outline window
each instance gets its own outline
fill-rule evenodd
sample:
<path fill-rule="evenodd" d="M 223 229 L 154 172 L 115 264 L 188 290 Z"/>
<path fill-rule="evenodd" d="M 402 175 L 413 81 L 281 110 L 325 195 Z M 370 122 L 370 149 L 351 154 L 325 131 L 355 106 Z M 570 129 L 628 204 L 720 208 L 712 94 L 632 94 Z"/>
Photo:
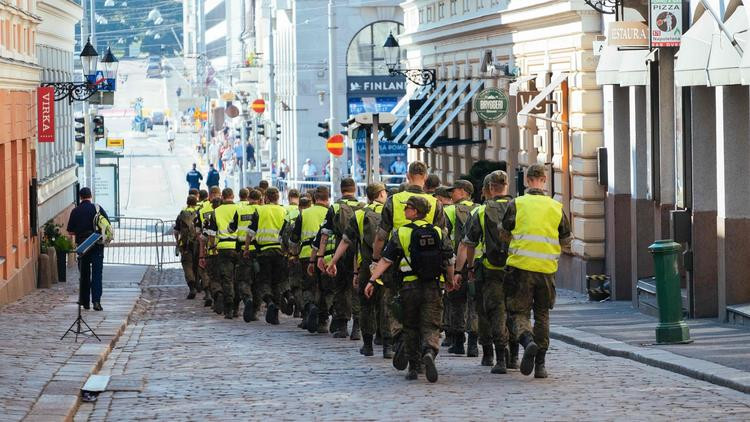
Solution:
<path fill-rule="evenodd" d="M 403 27 L 400 23 L 389 21 L 380 21 L 369 25 L 356 34 L 350 43 L 347 52 L 347 75 L 354 76 L 388 75 L 388 71 L 385 64 L 383 43 L 384 44 L 391 31 L 395 36 L 403 32 Z M 402 53 L 406 51 L 402 48 Z"/>

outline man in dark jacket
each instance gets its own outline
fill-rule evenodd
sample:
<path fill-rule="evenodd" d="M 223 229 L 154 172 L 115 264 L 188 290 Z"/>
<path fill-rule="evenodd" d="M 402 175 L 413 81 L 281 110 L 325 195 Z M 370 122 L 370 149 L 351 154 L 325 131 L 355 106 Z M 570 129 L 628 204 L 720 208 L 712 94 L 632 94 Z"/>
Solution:
<path fill-rule="evenodd" d="M 210 164 L 210 168 L 208 173 L 207 176 L 206 183 L 209 188 L 216 186 L 219 186 L 219 182 L 220 176 L 219 172 L 216 170 L 213 164 Z"/>
<path fill-rule="evenodd" d="M 189 189 L 200 189 L 200 182 L 203 178 L 202 174 L 197 170 L 195 163 L 192 164 L 192 169 L 188 172 L 186 176 L 186 180 L 189 185 Z"/>

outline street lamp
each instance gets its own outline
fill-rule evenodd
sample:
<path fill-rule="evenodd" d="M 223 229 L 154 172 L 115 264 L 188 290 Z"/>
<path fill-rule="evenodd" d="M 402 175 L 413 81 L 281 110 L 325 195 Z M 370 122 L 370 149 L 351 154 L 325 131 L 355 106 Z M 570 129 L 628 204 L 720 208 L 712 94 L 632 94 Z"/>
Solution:
<path fill-rule="evenodd" d="M 101 61 L 103 68 L 102 72 L 104 76 L 103 80 L 97 80 L 97 67 L 99 60 L 99 55 L 88 39 L 80 54 L 81 65 L 83 72 L 84 82 L 54 82 L 42 83 L 41 86 L 54 88 L 55 101 L 59 101 L 67 98 L 70 104 L 76 101 L 84 101 L 100 91 L 107 92 L 115 91 L 118 66 L 118 61 L 109 48 L 105 56 Z"/>
<path fill-rule="evenodd" d="M 391 76 L 400 75 L 404 76 L 413 83 L 422 86 L 430 86 L 434 89 L 436 82 L 436 74 L 434 69 L 401 69 L 400 64 L 401 53 L 399 44 L 391 32 L 383 45 L 385 52 L 385 58 L 386 66 Z"/>

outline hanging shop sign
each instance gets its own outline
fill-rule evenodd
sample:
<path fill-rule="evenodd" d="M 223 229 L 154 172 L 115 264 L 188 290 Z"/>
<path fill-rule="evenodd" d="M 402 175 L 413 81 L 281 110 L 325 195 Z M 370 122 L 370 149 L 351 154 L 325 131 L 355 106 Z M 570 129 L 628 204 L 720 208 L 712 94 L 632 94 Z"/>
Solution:
<path fill-rule="evenodd" d="M 39 87 L 37 90 L 37 114 L 38 120 L 37 124 L 38 132 L 38 142 L 54 142 L 55 138 L 54 107 L 55 103 L 53 87 Z"/>
<path fill-rule="evenodd" d="M 651 47 L 679 47 L 682 33 L 682 0 L 651 0 L 650 22 Z"/>
<path fill-rule="evenodd" d="M 481 119 L 486 122 L 495 122 L 503 119 L 508 114 L 509 102 L 508 96 L 504 90 L 496 88 L 488 88 L 480 92 L 474 99 L 473 108 L 479 117 Z"/>
<path fill-rule="evenodd" d="M 607 40 L 608 45 L 612 46 L 633 47 L 648 47 L 649 43 L 649 29 L 645 22 L 631 21 L 617 21 L 615 22 L 610 22 Z"/>

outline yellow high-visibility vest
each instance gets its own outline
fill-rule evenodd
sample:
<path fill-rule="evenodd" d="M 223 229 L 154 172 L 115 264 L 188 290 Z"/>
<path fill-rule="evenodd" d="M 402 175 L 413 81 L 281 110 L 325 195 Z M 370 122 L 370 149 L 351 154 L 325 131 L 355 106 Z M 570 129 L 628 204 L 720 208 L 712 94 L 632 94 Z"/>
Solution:
<path fill-rule="evenodd" d="M 214 210 L 217 228 L 216 237 L 218 250 L 232 250 L 236 249 L 237 235 L 237 230 L 232 231 L 229 227 L 234 218 L 237 213 L 238 208 L 237 204 L 231 203 L 233 204 L 222 204 Z"/>
<path fill-rule="evenodd" d="M 258 225 L 255 239 L 260 250 L 279 249 L 281 248 L 280 238 L 281 234 L 281 230 L 285 222 L 285 218 L 287 214 L 285 209 L 281 205 L 275 204 L 267 204 L 257 208 L 258 218 Z"/>
<path fill-rule="evenodd" d="M 293 204 L 289 204 L 289 205 L 284 206 L 284 208 L 286 212 L 286 220 L 290 222 L 295 220 L 299 216 L 300 212 L 298 205 Z"/>
<path fill-rule="evenodd" d="M 206 228 L 203 228 L 206 220 L 214 218 L 214 210 L 212 206 L 210 201 L 206 200 L 201 207 L 199 211 L 199 217 L 201 224 L 203 232 L 206 236 L 215 236 L 216 232 Z M 216 255 L 216 250 L 214 249 L 208 248 L 208 243 L 206 243 L 207 251 L 207 255 Z"/>
<path fill-rule="evenodd" d="M 393 230 L 397 230 L 403 226 L 411 222 L 405 216 L 405 206 L 402 202 L 407 201 L 410 197 L 415 196 L 425 198 L 430 205 L 430 209 L 426 215 L 424 220 L 434 225 L 437 200 L 433 195 L 425 193 L 415 193 L 407 191 L 397 193 L 392 196 L 393 206 Z"/>
<path fill-rule="evenodd" d="M 325 218 L 329 208 L 316 204 L 302 211 L 301 216 L 302 221 L 300 242 L 301 242 L 300 258 L 310 258 L 312 250 L 311 244 L 318 232 Z"/>
<path fill-rule="evenodd" d="M 556 273 L 558 266 L 558 261 L 561 251 L 558 228 L 562 217 L 562 204 L 549 197 L 542 195 L 532 195 L 528 194 L 515 199 L 516 211 L 515 227 L 512 232 L 512 239 L 509 246 L 509 255 L 506 265 L 528 271 L 550 274 Z"/>
<path fill-rule="evenodd" d="M 238 206 L 237 215 L 238 213 L 238 223 L 237 238 L 239 244 L 244 244 L 248 233 L 248 229 L 252 219 L 253 213 L 254 215 L 259 205 L 246 203 Z M 255 251 L 256 247 L 255 242 L 252 242 L 249 248 L 250 251 Z"/>

